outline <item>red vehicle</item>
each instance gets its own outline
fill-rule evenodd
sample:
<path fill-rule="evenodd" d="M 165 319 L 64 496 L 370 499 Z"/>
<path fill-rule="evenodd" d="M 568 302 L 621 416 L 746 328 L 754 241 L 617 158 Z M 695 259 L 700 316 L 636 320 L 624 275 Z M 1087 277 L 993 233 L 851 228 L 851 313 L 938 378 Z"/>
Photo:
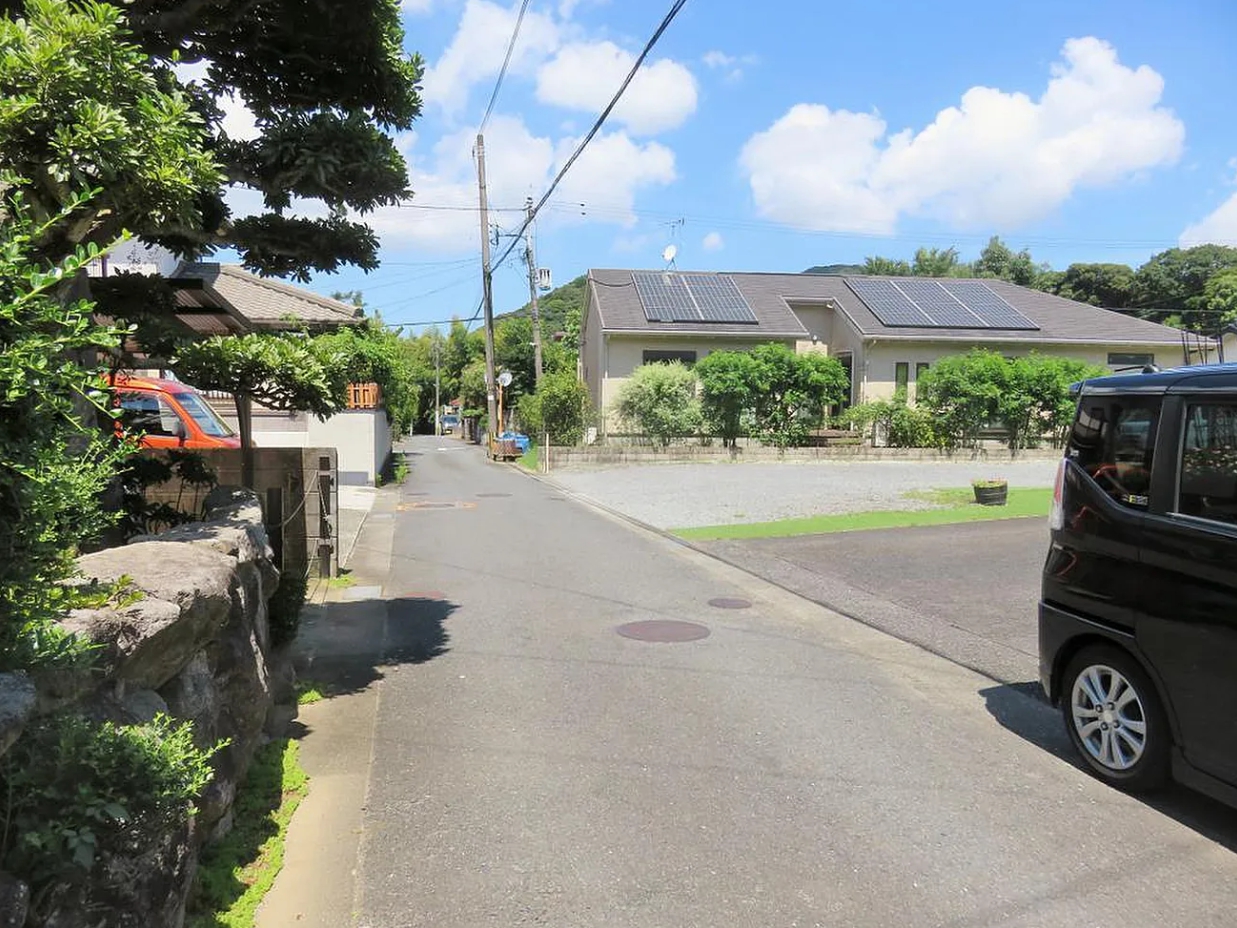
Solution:
<path fill-rule="evenodd" d="M 113 405 L 121 410 L 118 427 L 138 438 L 142 447 L 157 449 L 179 449 L 200 450 L 218 448 L 240 448 L 240 440 L 216 412 L 194 388 L 178 381 L 125 375 L 115 376 L 112 387 Z"/>

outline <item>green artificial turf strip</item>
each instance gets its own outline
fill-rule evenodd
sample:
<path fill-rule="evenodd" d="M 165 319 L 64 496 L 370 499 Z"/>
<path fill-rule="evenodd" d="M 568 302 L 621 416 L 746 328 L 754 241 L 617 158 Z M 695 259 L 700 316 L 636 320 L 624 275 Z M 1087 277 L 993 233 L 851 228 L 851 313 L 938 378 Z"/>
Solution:
<path fill-rule="evenodd" d="M 925 500 L 938 504 L 943 508 L 920 510 L 883 510 L 855 513 L 824 515 L 767 522 L 672 529 L 672 534 L 688 540 L 751 539 L 878 529 L 938 525 L 1027 517 L 1047 517 L 1052 495 L 1051 488 L 1010 488 L 1006 506 L 983 506 L 974 502 L 971 488 L 919 491 L 906 495 L 910 498 Z"/>

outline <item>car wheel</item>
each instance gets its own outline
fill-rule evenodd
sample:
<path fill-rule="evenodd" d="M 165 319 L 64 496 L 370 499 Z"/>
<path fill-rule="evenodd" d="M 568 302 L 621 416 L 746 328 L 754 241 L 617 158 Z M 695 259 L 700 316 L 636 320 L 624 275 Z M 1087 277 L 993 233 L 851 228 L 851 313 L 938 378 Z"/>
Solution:
<path fill-rule="evenodd" d="M 1069 662 L 1062 681 L 1062 711 L 1070 738 L 1092 772 L 1110 784 L 1126 790 L 1147 790 L 1163 785 L 1169 777 L 1171 736 L 1164 711 L 1152 681 L 1135 659 L 1115 646 L 1085 648 Z"/>

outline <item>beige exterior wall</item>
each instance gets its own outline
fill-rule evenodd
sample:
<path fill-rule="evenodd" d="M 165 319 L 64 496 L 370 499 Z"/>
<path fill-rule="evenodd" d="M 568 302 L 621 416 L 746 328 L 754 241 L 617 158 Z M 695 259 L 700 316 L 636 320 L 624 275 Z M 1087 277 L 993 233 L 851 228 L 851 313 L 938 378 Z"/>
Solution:
<path fill-rule="evenodd" d="M 957 342 L 877 341 L 868 345 L 866 360 L 866 384 L 859 401 L 893 398 L 896 387 L 896 364 L 903 361 L 909 364 L 908 390 L 909 398 L 914 401 L 917 364 L 932 363 L 940 357 L 968 352 L 973 347 L 988 348 L 1010 357 L 1024 356 L 1034 350 L 1042 354 L 1065 357 L 1106 368 L 1109 352 L 1136 353 L 1152 353 L 1156 363 L 1163 367 L 1181 364 L 1181 349 L 1162 345 L 1128 346 L 1041 345 L 988 343 L 975 345 Z"/>
<path fill-rule="evenodd" d="M 797 350 L 804 351 L 812 350 L 828 352 L 834 329 L 834 310 L 828 305 L 792 305 L 791 310 L 812 338 L 797 343 Z"/>

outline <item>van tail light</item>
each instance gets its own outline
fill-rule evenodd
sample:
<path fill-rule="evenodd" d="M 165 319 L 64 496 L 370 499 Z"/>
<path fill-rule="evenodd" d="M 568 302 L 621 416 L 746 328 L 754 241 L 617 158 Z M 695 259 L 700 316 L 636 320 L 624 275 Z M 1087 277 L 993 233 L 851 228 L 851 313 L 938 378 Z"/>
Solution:
<path fill-rule="evenodd" d="M 1064 528 L 1065 518 L 1063 496 L 1066 467 L 1066 459 L 1062 458 L 1059 464 L 1055 478 L 1051 506 L 1049 516 L 1049 526 L 1051 530 L 1060 530 Z"/>

